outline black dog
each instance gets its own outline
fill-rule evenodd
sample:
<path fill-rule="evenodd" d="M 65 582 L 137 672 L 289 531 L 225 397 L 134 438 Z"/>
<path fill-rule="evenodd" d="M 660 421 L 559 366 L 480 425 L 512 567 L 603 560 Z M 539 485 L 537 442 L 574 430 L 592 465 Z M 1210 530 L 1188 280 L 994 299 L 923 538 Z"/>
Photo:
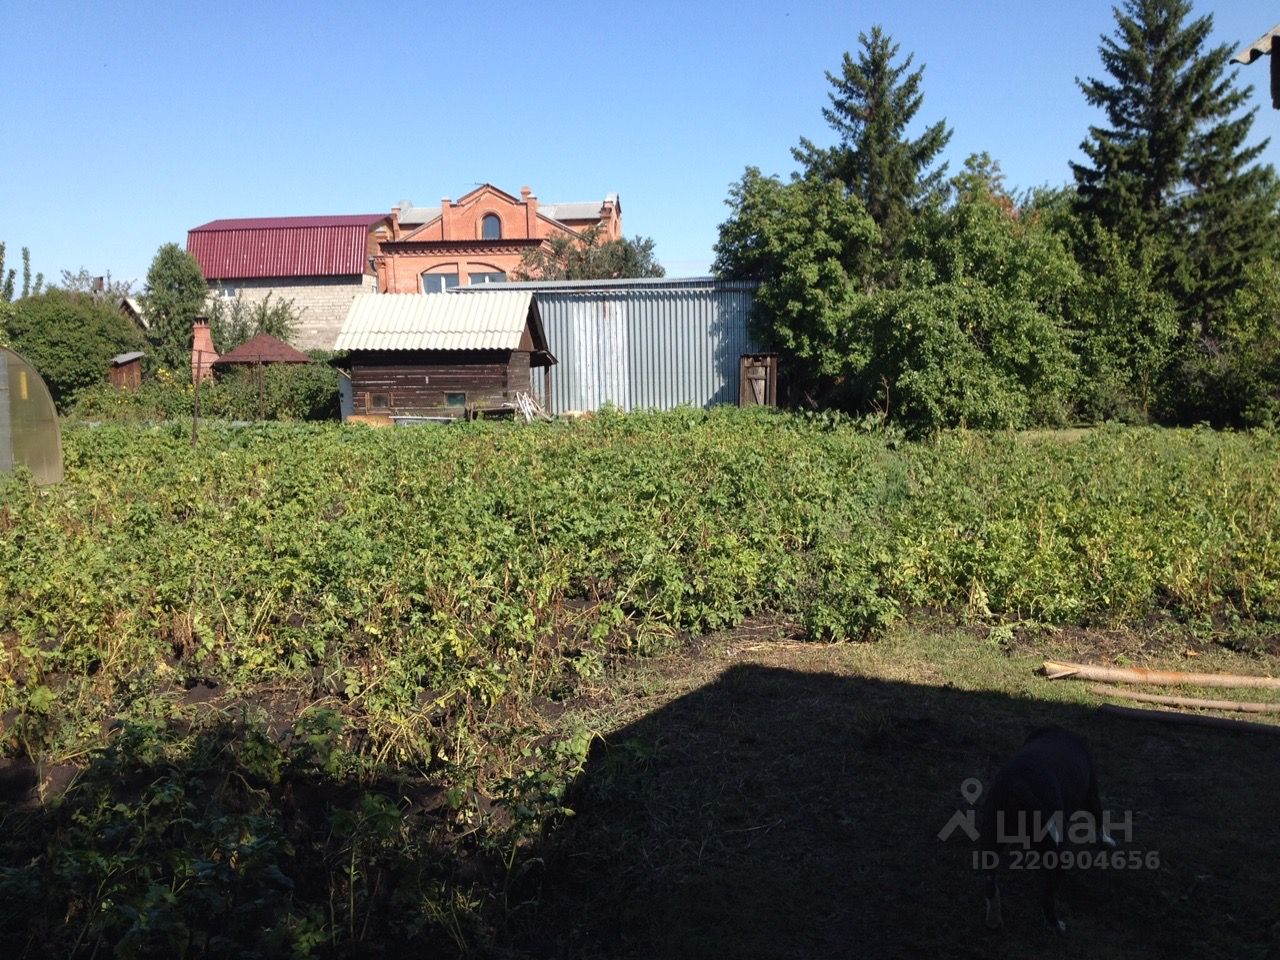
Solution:
<path fill-rule="evenodd" d="M 1086 740 L 1060 727 L 1050 726 L 1033 730 L 1022 748 L 996 776 L 982 802 L 979 819 L 979 834 L 986 876 L 987 926 L 994 929 L 1003 925 L 996 875 L 1001 849 L 1013 848 L 1012 855 L 1028 866 L 1037 866 L 1043 877 L 1041 904 L 1047 924 L 1064 932 L 1065 924 L 1057 917 L 1056 896 L 1061 877 L 1061 849 L 1068 831 L 1092 817 L 1090 833 L 1108 847 L 1116 844 L 1103 829 L 1102 811 L 1094 766 Z"/>

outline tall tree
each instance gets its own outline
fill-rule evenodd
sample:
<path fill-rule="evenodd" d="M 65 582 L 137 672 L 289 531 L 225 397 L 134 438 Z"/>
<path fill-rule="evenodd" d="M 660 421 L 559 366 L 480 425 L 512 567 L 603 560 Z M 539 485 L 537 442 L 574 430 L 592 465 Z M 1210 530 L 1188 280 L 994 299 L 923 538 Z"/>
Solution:
<path fill-rule="evenodd" d="M 1089 104 L 1104 110 L 1108 126 L 1092 126 L 1082 147 L 1088 162 L 1072 163 L 1080 212 L 1129 242 L 1157 239 L 1168 252 L 1162 272 L 1169 288 L 1178 298 L 1188 332 L 1211 330 L 1226 298 L 1242 283 L 1246 266 L 1273 243 L 1279 194 L 1274 170 L 1254 164 L 1267 142 L 1246 146 L 1255 111 L 1236 115 L 1248 98 L 1249 88 L 1237 89 L 1227 69 L 1230 47 L 1205 48 L 1213 24 L 1211 14 L 1192 19 L 1190 0 L 1126 0 L 1115 12 L 1116 33 L 1101 38 L 1100 57 L 1110 79 L 1077 80 Z"/>
<path fill-rule="evenodd" d="M 132 291 L 133 281 L 115 280 L 109 270 L 103 275 L 93 275 L 82 266 L 76 274 L 66 270 L 61 271 L 61 279 L 56 287 L 71 292 L 84 293 L 94 298 L 118 303 L 121 299 L 130 295 Z"/>
<path fill-rule="evenodd" d="M 188 363 L 193 321 L 205 309 L 208 287 L 196 259 L 173 242 L 160 246 L 147 274 L 142 306 L 149 325 L 147 334 L 153 358 L 158 364 L 180 370 Z"/>
<path fill-rule="evenodd" d="M 42 273 L 36 274 L 33 284 L 31 270 L 29 248 L 23 247 L 21 251 L 23 267 L 23 280 L 20 297 L 24 298 L 28 296 L 40 294 L 43 290 L 44 278 Z M 14 301 L 16 269 L 11 267 L 6 274 L 5 267 L 5 244 L 0 241 L 0 302 L 9 302 Z"/>
<path fill-rule="evenodd" d="M 914 140 L 905 133 L 921 107 L 923 67 L 911 71 L 913 55 L 896 65 L 899 46 L 876 25 L 869 34 L 859 34 L 860 49 L 857 61 L 845 52 L 839 77 L 827 71 L 825 76 L 834 89 L 828 93 L 831 105 L 823 109 L 823 116 L 839 138 L 834 147 L 819 147 L 805 137 L 792 152 L 806 175 L 841 181 L 849 192 L 858 197 L 883 233 L 887 247 L 894 248 L 905 231 L 910 211 L 943 186 L 947 165 L 932 166 L 952 136 L 943 119 L 928 127 Z"/>
<path fill-rule="evenodd" d="M 547 244 L 524 252 L 515 274 L 517 280 L 575 280 L 664 277 L 665 271 L 656 259 L 653 239 L 637 236 L 631 239 L 604 240 L 598 227 L 588 227 L 576 237 L 558 233 Z"/>

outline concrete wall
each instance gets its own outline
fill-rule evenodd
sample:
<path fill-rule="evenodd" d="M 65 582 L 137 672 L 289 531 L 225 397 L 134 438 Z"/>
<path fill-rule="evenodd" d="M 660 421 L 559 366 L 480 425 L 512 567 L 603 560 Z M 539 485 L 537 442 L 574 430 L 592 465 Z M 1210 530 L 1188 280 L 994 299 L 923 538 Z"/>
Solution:
<path fill-rule="evenodd" d="M 270 278 L 221 281 L 223 290 L 236 290 L 247 306 L 263 300 L 271 293 L 273 300 L 292 300 L 296 312 L 300 313 L 300 322 L 291 346 L 303 351 L 314 349 L 332 350 L 343 322 L 356 294 L 375 291 L 375 277 L 367 275 L 359 276 Z"/>

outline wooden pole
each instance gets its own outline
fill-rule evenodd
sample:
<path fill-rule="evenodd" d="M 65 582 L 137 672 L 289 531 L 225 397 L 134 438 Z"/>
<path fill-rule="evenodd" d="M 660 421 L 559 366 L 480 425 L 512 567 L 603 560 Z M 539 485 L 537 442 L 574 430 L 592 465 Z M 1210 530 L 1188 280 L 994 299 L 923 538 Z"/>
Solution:
<path fill-rule="evenodd" d="M 203 351 L 196 350 L 197 359 L 193 405 L 192 437 L 191 442 L 194 449 L 197 444 L 197 426 L 200 413 L 200 397 L 203 369 Z"/>
<path fill-rule="evenodd" d="M 1190 673 L 1153 670 L 1142 668 L 1117 668 L 1057 661 L 1045 661 L 1042 668 L 1049 679 L 1076 679 L 1135 684 L 1200 686 L 1280 689 L 1280 679 L 1263 677 L 1222 674 Z"/>
<path fill-rule="evenodd" d="M 1270 703 L 1247 701 L 1213 700 L 1152 694 L 1129 690 L 1105 684 L 1094 684 L 1089 687 L 1090 692 L 1100 695 L 1141 702 L 1191 708 L 1253 713 L 1280 713 L 1280 703 Z"/>

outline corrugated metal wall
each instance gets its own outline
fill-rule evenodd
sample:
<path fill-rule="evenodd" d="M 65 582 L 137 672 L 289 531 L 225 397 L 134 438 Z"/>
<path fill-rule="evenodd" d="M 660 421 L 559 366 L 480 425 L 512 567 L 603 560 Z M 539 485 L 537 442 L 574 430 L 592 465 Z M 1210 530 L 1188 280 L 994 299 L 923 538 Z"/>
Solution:
<path fill-rule="evenodd" d="M 551 413 L 597 409 L 609 401 L 624 410 L 652 408 L 667 409 L 684 404 L 701 407 L 738 401 L 739 356 L 759 350 L 747 331 L 753 288 L 749 283 L 693 279 L 507 284 L 503 287 L 533 289 L 550 348 L 560 362 L 552 368 Z M 534 396 L 546 407 L 541 370 L 533 370 Z"/>

